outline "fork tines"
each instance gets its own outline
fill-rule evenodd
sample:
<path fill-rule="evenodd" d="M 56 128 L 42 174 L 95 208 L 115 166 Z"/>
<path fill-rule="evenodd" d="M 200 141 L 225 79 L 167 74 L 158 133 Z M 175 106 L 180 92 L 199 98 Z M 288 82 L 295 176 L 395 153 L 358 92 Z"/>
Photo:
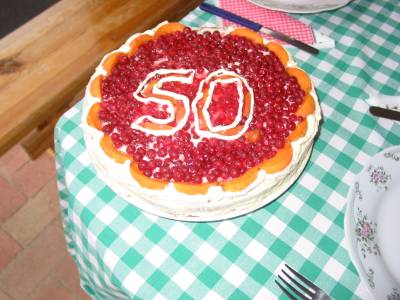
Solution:
<path fill-rule="evenodd" d="M 288 265 L 286 263 L 285 266 L 294 275 L 291 275 L 283 269 L 282 272 L 289 280 L 284 279 L 281 275 L 278 275 L 278 278 L 282 281 L 284 285 L 282 285 L 279 281 L 275 280 L 276 283 L 279 287 L 289 298 L 293 300 L 298 300 L 294 295 L 303 300 L 307 300 L 314 299 L 320 289 L 314 284 L 296 271 Z"/>

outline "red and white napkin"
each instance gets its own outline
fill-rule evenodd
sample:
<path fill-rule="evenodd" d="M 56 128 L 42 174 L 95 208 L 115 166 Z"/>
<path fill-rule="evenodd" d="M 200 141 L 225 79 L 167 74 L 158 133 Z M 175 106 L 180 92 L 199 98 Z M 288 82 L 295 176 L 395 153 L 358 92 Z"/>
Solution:
<path fill-rule="evenodd" d="M 312 29 L 309 25 L 303 23 L 284 12 L 276 11 L 264 8 L 256 5 L 246 0 L 219 0 L 219 7 L 253 21 L 271 29 L 278 31 L 308 44 L 312 44 L 321 47 L 331 47 L 333 41 Z M 232 25 L 233 23 L 227 20 L 223 19 L 221 24 L 224 26 Z"/>

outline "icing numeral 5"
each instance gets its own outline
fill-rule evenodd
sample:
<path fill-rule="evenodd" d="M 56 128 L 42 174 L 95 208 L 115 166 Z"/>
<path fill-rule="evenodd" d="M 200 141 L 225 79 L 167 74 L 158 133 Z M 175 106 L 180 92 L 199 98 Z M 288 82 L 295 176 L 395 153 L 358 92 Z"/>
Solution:
<path fill-rule="evenodd" d="M 171 135 L 183 128 L 187 122 L 190 112 L 190 104 L 189 100 L 186 96 L 161 89 L 161 86 L 167 82 L 179 82 L 188 84 L 192 84 L 195 72 L 194 70 L 166 70 L 157 70 L 149 73 L 144 81 L 139 86 L 133 95 L 135 99 L 145 104 L 152 102 L 167 106 L 168 117 L 163 119 L 158 118 L 148 115 L 144 115 L 135 120 L 131 125 L 132 129 L 136 129 L 159 136 Z M 176 122 L 176 126 L 167 125 L 174 121 Z"/>

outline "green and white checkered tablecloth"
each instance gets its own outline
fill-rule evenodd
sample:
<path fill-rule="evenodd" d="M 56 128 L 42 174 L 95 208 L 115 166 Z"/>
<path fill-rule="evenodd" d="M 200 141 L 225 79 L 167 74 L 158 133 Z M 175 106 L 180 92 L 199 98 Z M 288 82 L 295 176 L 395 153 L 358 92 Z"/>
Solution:
<path fill-rule="evenodd" d="M 382 149 L 400 143 L 400 123 L 373 117 L 368 112 L 366 88 L 389 94 L 399 94 L 400 78 L 400 1 L 388 1 L 356 0 L 339 10 L 309 15 L 293 15 L 302 21 L 326 33 L 337 42 L 335 48 L 322 50 L 318 56 L 312 56 L 292 48 L 291 50 L 300 66 L 310 73 L 317 89 L 324 117 L 320 132 L 315 144 L 311 159 L 299 180 L 282 196 L 272 203 L 248 215 L 220 222 L 202 223 L 179 222 L 156 217 L 143 212 L 120 198 L 98 178 L 86 152 L 80 124 L 81 114 L 81 102 L 63 115 L 56 127 L 56 145 L 58 184 L 65 232 L 69 250 L 79 268 L 83 288 L 95 299 L 269 299 L 284 298 L 274 281 L 284 262 L 288 263 L 322 287 L 334 299 L 367 299 L 369 296 L 349 258 L 344 237 L 343 224 L 347 193 L 355 175 L 361 170 L 366 159 Z M 193 26 L 216 25 L 218 20 L 214 17 L 197 9 L 183 19 L 184 23 Z"/>

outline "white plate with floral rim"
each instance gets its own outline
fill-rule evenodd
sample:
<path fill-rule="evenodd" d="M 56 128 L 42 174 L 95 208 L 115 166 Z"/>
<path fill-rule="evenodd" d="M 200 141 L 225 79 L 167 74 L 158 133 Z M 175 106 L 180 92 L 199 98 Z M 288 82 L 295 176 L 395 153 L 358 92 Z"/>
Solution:
<path fill-rule="evenodd" d="M 348 195 L 348 201 L 344 224 L 346 238 L 348 242 L 350 255 L 363 282 L 376 299 L 400 300 L 400 146 L 393 146 L 382 151 L 371 158 L 365 165 L 362 171 L 357 175 Z"/>
<path fill-rule="evenodd" d="M 291 0 L 248 0 L 251 2 L 259 6 L 270 9 L 274 10 L 287 12 L 292 13 L 314 13 L 332 10 L 342 7 L 348 4 L 352 0 L 299 0 L 295 1 Z"/>

